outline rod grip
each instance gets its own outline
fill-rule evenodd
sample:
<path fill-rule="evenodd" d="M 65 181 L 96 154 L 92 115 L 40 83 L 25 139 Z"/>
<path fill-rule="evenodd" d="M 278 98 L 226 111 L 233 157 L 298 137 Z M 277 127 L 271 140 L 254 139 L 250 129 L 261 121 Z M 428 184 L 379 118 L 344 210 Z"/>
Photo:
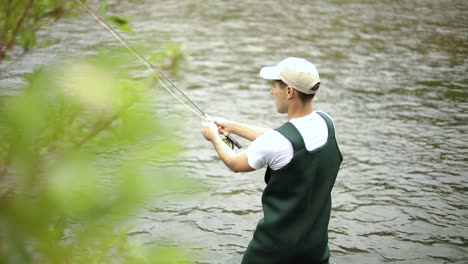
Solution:
<path fill-rule="evenodd" d="M 224 134 L 227 139 L 238 148 L 241 149 L 242 147 L 238 141 L 230 134 L 226 132 Z"/>

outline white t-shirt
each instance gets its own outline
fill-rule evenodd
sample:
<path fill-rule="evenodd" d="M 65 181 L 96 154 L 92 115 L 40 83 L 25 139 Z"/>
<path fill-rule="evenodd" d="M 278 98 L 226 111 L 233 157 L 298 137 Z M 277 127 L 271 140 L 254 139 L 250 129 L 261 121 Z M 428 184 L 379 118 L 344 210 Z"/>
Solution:
<path fill-rule="evenodd" d="M 269 130 L 252 142 L 246 150 L 247 159 L 250 166 L 255 169 L 260 169 L 267 165 L 274 170 L 280 169 L 289 163 L 293 157 L 294 152 L 291 142 L 281 134 L 274 130 Z M 299 131 L 304 140 L 306 148 L 309 152 L 322 146 L 326 143 L 328 136 L 328 129 L 325 120 L 315 111 L 306 116 L 289 120 Z"/>

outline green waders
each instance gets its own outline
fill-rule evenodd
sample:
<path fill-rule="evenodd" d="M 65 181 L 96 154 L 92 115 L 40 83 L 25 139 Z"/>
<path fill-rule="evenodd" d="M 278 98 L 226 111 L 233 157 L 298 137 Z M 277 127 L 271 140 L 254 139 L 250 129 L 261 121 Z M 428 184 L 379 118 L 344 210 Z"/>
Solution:
<path fill-rule="evenodd" d="M 331 210 L 331 192 L 342 160 L 342 156 L 336 142 L 333 124 L 329 117 L 319 112 L 318 113 L 325 121 L 328 128 L 328 138 L 326 144 L 321 147 L 310 152 L 305 147 L 303 138 L 293 124 L 288 122 L 276 130 L 287 138 L 292 143 L 294 150 L 294 155 L 291 161 L 284 167 L 278 170 L 271 170 L 268 166 L 265 176 L 266 187 L 262 196 L 262 203 L 264 216 L 259 222 L 242 260 L 242 264 L 277 264 L 328 263 L 330 255 L 328 245 L 328 226 Z"/>

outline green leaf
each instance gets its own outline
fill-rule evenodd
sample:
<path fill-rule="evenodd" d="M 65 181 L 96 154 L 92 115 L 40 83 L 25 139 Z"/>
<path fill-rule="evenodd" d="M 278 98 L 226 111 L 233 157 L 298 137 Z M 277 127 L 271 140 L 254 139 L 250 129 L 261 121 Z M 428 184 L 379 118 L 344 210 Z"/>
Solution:
<path fill-rule="evenodd" d="M 125 32 L 132 33 L 133 33 L 133 30 L 129 27 L 128 22 L 131 19 L 127 18 L 114 16 L 110 16 L 105 19 L 109 24 L 110 24 L 114 26 L 120 30 Z"/>
<path fill-rule="evenodd" d="M 1 241 L 8 242 L 0 251 L 0 257 L 8 256 L 11 263 L 106 263 L 117 259 L 119 263 L 162 263 L 184 259 L 179 249 L 168 251 L 131 244 L 126 233 L 116 229 L 131 221 L 137 211 L 142 210 L 148 201 L 156 201 L 161 195 L 202 190 L 201 183 L 184 178 L 181 168 L 165 168 L 164 163 L 176 160 L 182 148 L 173 132 L 177 128 L 175 123 L 163 122 L 153 107 L 154 93 L 145 81 L 138 81 L 131 78 L 131 69 L 121 67 L 135 62 L 117 53 L 104 53 L 43 69 L 25 77 L 26 85 L 18 89 L 20 93 L 13 97 L 0 97 L 0 161 L 7 174 L 0 177 L 0 186 L 14 185 L 14 193 L 6 199 L 0 199 L 0 225 Z M 76 145 L 77 140 L 90 137 L 86 144 Z M 100 129 L 93 135 L 95 127 Z M 105 123 L 112 116 L 112 122 Z"/>
<path fill-rule="evenodd" d="M 99 5 L 99 13 L 100 15 L 104 15 L 107 12 L 108 8 L 108 4 L 107 0 L 101 0 L 100 4 Z"/>
<path fill-rule="evenodd" d="M 25 31 L 21 33 L 20 38 L 20 42 L 21 46 L 25 49 L 28 49 L 36 44 L 36 36 L 35 32 L 31 31 Z"/>

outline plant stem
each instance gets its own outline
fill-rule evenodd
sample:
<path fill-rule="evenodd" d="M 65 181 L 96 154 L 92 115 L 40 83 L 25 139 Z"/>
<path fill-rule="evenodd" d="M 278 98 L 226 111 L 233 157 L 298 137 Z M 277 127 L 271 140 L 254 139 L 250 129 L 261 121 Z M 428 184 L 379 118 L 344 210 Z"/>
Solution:
<path fill-rule="evenodd" d="M 5 44 L 8 31 L 9 28 L 7 24 L 11 13 L 11 8 L 13 0 L 8 0 L 8 1 L 5 5 L 5 9 L 4 11 L 6 15 L 5 19 L 3 23 L 4 23 L 3 27 L 4 27 L 0 35 L 0 61 L 4 59 L 6 55 L 6 49 Z"/>
<path fill-rule="evenodd" d="M 9 165 L 11 161 L 12 155 L 11 150 L 11 146 L 9 146 L 6 151 L 6 155 L 0 171 L 0 182 L 2 182 L 3 178 L 6 177 L 8 170 Z"/>
<path fill-rule="evenodd" d="M 28 14 L 35 2 L 35 0 L 30 0 L 28 5 L 20 18 L 17 23 L 15 28 L 12 33 L 10 41 L 7 44 L 6 42 L 6 47 L 7 49 L 11 49 L 13 46 L 15 42 L 16 36 L 18 33 L 23 23 L 25 18 Z"/>
<path fill-rule="evenodd" d="M 79 147 L 85 143 L 89 140 L 97 135 L 112 124 L 112 122 L 118 119 L 135 101 L 131 101 L 128 105 L 125 106 L 119 111 L 103 122 L 95 126 L 93 130 L 85 137 L 74 146 Z"/>
<path fill-rule="evenodd" d="M 11 146 L 9 146 L 7 152 L 6 150 L 6 155 L 0 171 L 0 184 L 5 184 L 5 186 L 8 186 L 8 182 L 7 175 L 9 170 L 8 169 L 12 160 L 12 155 Z M 5 197 L 9 195 L 13 192 L 12 187 L 11 188 L 7 188 L 5 192 L 0 193 L 0 197 Z"/>

